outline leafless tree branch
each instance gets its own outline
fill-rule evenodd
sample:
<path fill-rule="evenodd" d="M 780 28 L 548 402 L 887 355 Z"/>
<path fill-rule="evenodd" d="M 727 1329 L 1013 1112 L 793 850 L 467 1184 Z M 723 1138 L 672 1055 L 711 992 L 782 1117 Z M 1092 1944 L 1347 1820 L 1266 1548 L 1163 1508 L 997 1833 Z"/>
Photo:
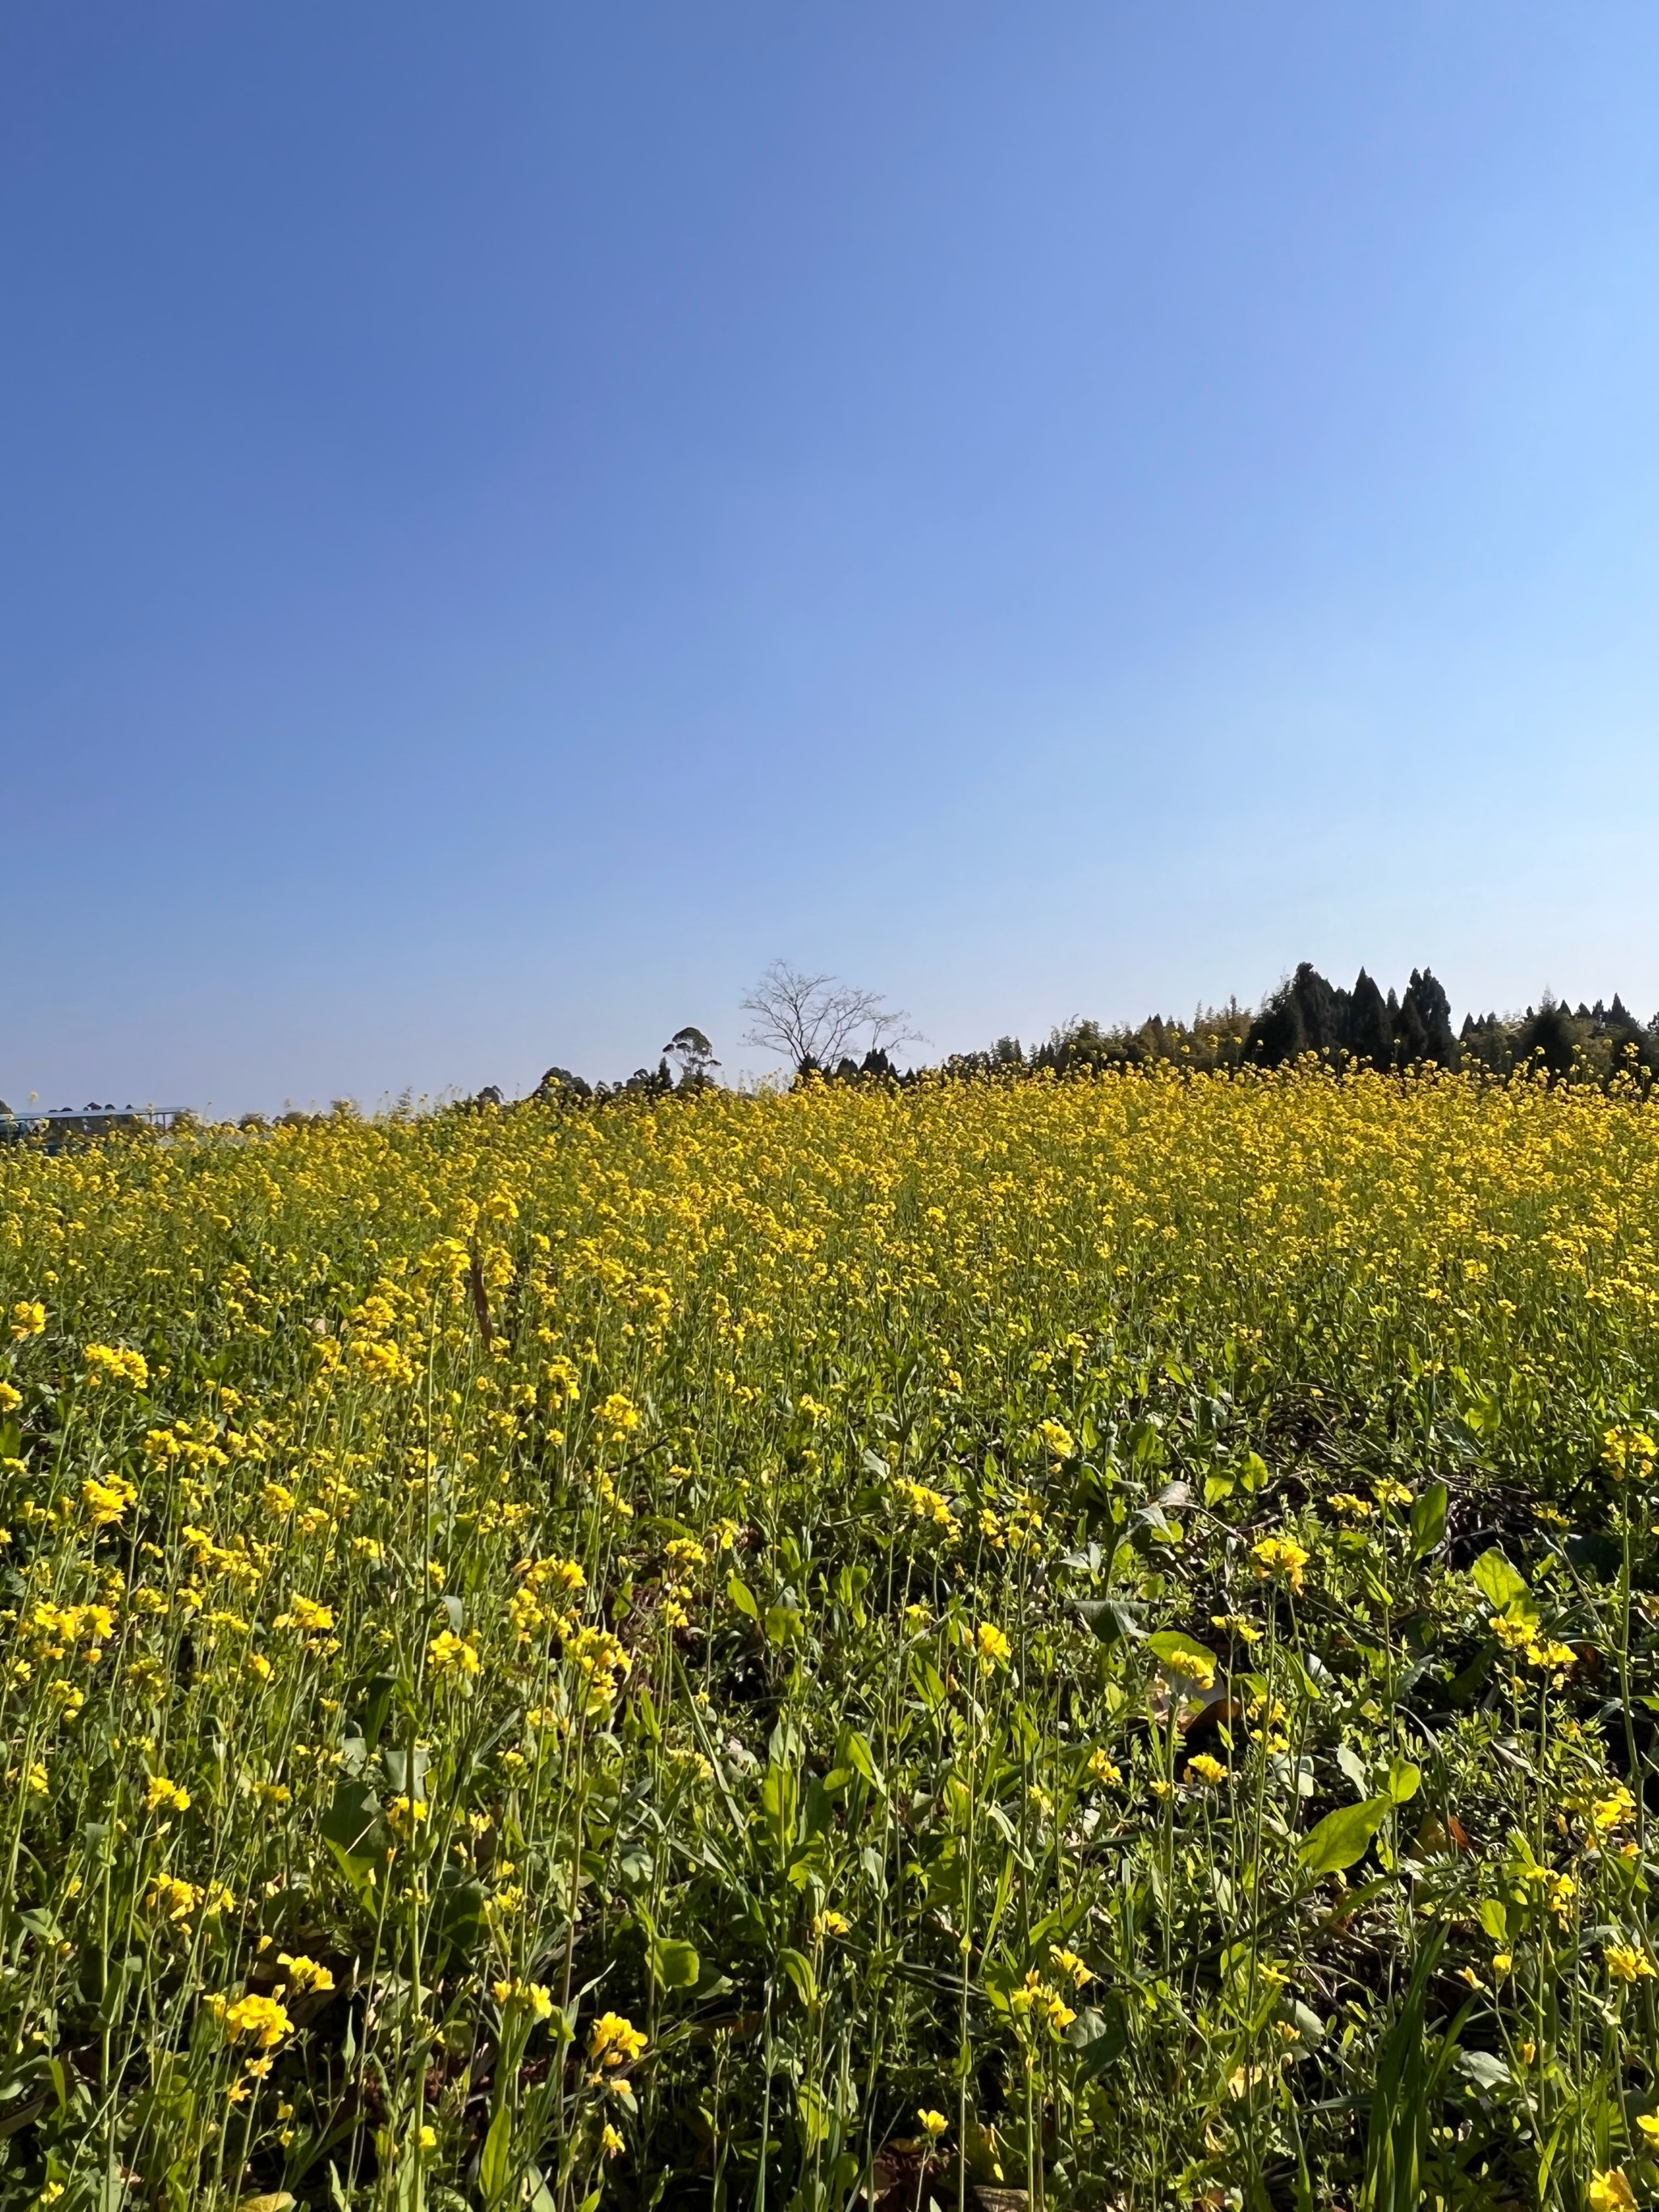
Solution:
<path fill-rule="evenodd" d="M 804 974 L 781 959 L 772 963 L 740 1006 L 752 1019 L 743 1042 L 785 1055 L 798 1067 L 832 1068 L 860 1044 L 866 1052 L 918 1040 L 919 1033 L 908 1026 L 908 1014 L 887 1008 L 883 994 L 850 986 L 830 974 Z"/>

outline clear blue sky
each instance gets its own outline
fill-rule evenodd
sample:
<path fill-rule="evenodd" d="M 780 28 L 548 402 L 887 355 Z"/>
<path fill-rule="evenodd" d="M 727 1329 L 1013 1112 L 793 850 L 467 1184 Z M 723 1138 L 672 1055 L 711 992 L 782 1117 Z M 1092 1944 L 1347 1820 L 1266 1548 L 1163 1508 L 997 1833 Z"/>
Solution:
<path fill-rule="evenodd" d="M 1387 982 L 1431 962 L 1462 1009 L 1621 991 L 1644 1017 L 1659 1005 L 1659 16 L 1650 6 L 1065 4 L 579 5 L 3 0 L 0 11 L 0 804 L 7 949 L 0 976 L 0 1096 L 249 1105 L 532 1081 L 550 1061 L 620 1076 L 694 1020 L 734 1066 L 743 987 L 776 954 L 890 991 L 940 1052 L 1089 1012 L 1108 1020 L 1261 991 L 1304 956 L 1346 981 L 1363 959 Z"/>

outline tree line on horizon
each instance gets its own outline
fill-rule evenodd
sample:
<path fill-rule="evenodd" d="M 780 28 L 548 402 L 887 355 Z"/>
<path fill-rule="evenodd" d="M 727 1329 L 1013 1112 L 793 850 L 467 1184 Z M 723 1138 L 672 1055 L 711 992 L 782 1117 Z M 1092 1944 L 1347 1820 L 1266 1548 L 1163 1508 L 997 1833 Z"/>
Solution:
<path fill-rule="evenodd" d="M 1554 1078 L 1606 1082 L 1622 1073 L 1651 1078 L 1659 1069 L 1659 1016 L 1644 1025 L 1618 996 L 1574 1007 L 1547 994 L 1519 1015 L 1470 1014 L 1454 1030 L 1448 994 L 1430 969 L 1413 969 L 1403 993 L 1384 992 L 1363 966 L 1351 990 L 1334 984 L 1305 961 L 1252 1012 L 1232 1000 L 1225 1007 L 1201 1009 L 1189 1022 L 1155 1015 L 1140 1024 L 1107 1028 L 1085 1018 L 1065 1024 L 1029 1053 L 1014 1039 L 1002 1039 L 988 1053 L 952 1056 L 945 1070 L 965 1074 L 1019 1067 L 1066 1073 L 1165 1061 L 1202 1070 L 1279 1066 L 1312 1055 L 1335 1067 L 1364 1067 L 1383 1073 L 1424 1066 L 1482 1070 L 1499 1078 L 1529 1066 Z"/>
<path fill-rule="evenodd" d="M 1547 994 L 1520 1014 L 1469 1014 L 1454 1029 L 1449 999 L 1431 969 L 1413 969 L 1404 990 L 1385 992 L 1363 966 L 1351 988 L 1335 985 L 1304 961 L 1252 1011 L 1237 1002 L 1198 1010 L 1189 1021 L 1155 1014 L 1139 1024 L 1109 1026 L 1080 1017 L 1055 1028 L 1045 1042 L 1029 1048 L 1010 1036 L 981 1050 L 949 1054 L 938 1062 L 900 1067 L 891 1048 L 920 1039 L 878 994 L 846 987 L 833 976 L 805 975 L 778 961 L 744 1003 L 754 1024 L 743 1041 L 776 1051 L 793 1066 L 795 1080 L 897 1083 L 1095 1073 L 1164 1063 L 1197 1072 L 1279 1067 L 1313 1055 L 1334 1068 L 1401 1072 L 1418 1066 L 1480 1070 L 1499 1079 L 1528 1067 L 1553 1079 L 1606 1084 L 1622 1075 L 1648 1081 L 1659 1073 L 1659 1015 L 1643 1024 L 1618 996 L 1574 1007 Z M 532 1097 L 576 1105 L 694 1090 L 714 1081 L 720 1064 L 705 1032 L 688 1024 L 665 1048 L 655 1069 L 642 1067 L 620 1084 L 592 1083 L 562 1067 L 549 1068 Z M 502 1103 L 493 1089 L 468 1103 Z"/>

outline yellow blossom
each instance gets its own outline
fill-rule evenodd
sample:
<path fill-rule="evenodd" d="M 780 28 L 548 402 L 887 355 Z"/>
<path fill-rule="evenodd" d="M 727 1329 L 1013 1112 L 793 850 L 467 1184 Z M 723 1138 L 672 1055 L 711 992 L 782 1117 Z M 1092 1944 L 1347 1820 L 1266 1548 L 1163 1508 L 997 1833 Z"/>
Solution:
<path fill-rule="evenodd" d="M 1251 1547 L 1251 1556 L 1256 1564 L 1256 1572 L 1264 1578 L 1282 1576 L 1293 1592 L 1303 1589 L 1304 1571 L 1310 1556 L 1305 1547 L 1287 1535 L 1264 1538 Z"/>
<path fill-rule="evenodd" d="M 148 1364 L 141 1354 L 131 1349 L 90 1343 L 84 1347 L 82 1356 L 86 1365 L 88 1383 L 95 1386 L 107 1381 L 125 1382 L 140 1389 L 147 1387 L 149 1380 Z"/>
<path fill-rule="evenodd" d="M 1589 2212 L 1636 2212 L 1637 2198 L 1621 2169 L 1600 2169 L 1593 2172 L 1588 2188 L 1586 2201 Z"/>
<path fill-rule="evenodd" d="M 1628 1945 L 1613 1944 L 1607 1947 L 1604 1954 L 1604 1962 L 1610 1978 L 1615 1981 L 1629 1984 L 1644 1978 L 1654 1978 L 1657 1970 L 1644 1950 Z"/>
<path fill-rule="evenodd" d="M 448 1674 L 466 1678 L 477 1676 L 480 1670 L 480 1661 L 476 1644 L 446 1629 L 436 1636 L 428 1647 L 428 1658 L 434 1673 L 441 1677 Z"/>
<path fill-rule="evenodd" d="M 618 2069 L 632 2063 L 644 2053 L 647 2038 L 624 2016 L 608 2011 L 599 2017 L 590 2032 L 589 2050 L 592 2061 L 606 2069 Z"/>
<path fill-rule="evenodd" d="M 278 1955 L 278 1964 L 285 1969 L 288 1986 L 296 1994 L 331 1991 L 335 1986 L 333 1975 L 328 1968 L 304 1955 L 281 1952 Z"/>
<path fill-rule="evenodd" d="M 291 2033 L 293 2022 L 283 2005 L 273 1997 L 249 1993 L 232 2002 L 210 1996 L 209 2005 L 220 2019 L 228 2042 L 252 2041 L 261 2049 L 272 2048 Z"/>

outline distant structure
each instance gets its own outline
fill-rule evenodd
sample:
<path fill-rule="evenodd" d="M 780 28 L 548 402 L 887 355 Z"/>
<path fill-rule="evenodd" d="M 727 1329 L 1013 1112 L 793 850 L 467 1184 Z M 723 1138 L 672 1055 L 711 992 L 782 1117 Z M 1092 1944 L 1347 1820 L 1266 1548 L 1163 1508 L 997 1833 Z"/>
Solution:
<path fill-rule="evenodd" d="M 90 1103 L 80 1110 L 69 1107 L 39 1112 L 17 1113 L 0 1100 L 0 1143 L 32 1140 L 47 1152 L 58 1152 L 71 1144 L 145 1130 L 164 1133 L 172 1129 L 185 1114 L 185 1109 Z"/>

